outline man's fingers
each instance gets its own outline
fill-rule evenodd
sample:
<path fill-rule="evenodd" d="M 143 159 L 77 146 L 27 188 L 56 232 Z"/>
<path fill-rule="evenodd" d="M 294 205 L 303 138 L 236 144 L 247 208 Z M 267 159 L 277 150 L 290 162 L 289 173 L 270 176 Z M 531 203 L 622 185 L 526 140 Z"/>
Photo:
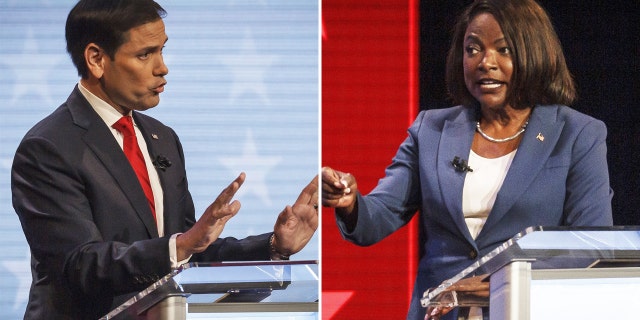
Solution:
<path fill-rule="evenodd" d="M 313 213 L 309 219 L 309 225 L 313 230 L 317 230 L 319 223 L 319 218 L 318 211 L 316 208 Z"/>
<path fill-rule="evenodd" d="M 243 172 L 226 187 L 218 196 L 215 201 L 211 204 L 207 210 L 208 214 L 211 217 L 215 219 L 219 219 L 227 217 L 225 221 L 229 219 L 235 215 L 240 209 L 241 205 L 239 201 L 233 199 L 236 193 L 244 182 L 246 176 L 244 172 Z"/>
<path fill-rule="evenodd" d="M 247 175 L 243 172 L 241 172 L 238 176 L 227 188 L 229 190 L 230 190 L 235 194 L 240 187 L 244 183 L 246 176 Z"/>
<path fill-rule="evenodd" d="M 317 204 L 318 188 L 318 174 L 312 180 L 301 192 L 296 200 L 294 204 L 311 204 L 309 205 Z"/>
<path fill-rule="evenodd" d="M 217 220 L 222 219 L 226 219 L 225 221 L 236 215 L 239 211 L 241 207 L 240 201 L 236 200 L 228 204 L 220 205 L 216 203 L 212 203 L 206 211 L 205 214 L 209 217 Z"/>
<path fill-rule="evenodd" d="M 295 228 L 298 226 L 308 226 L 314 230 L 317 229 L 318 221 L 318 213 L 316 209 L 310 209 L 309 205 L 295 205 L 293 206 L 287 205 L 283 210 L 278 216 L 276 221 L 276 225 L 280 225 L 284 227 L 290 228 Z"/>
<path fill-rule="evenodd" d="M 244 172 L 243 172 L 223 190 L 216 199 L 214 203 L 217 203 L 221 205 L 225 204 L 230 202 L 244 182 L 246 176 Z"/>
<path fill-rule="evenodd" d="M 292 215 L 293 213 L 292 208 L 290 205 L 286 205 L 282 212 L 278 215 L 277 220 L 277 224 L 282 225 L 286 225 L 287 222 Z"/>
<path fill-rule="evenodd" d="M 228 214 L 224 215 L 227 216 L 232 217 L 236 215 L 239 211 L 241 207 L 241 203 L 237 200 L 234 200 L 233 202 L 228 205 Z"/>

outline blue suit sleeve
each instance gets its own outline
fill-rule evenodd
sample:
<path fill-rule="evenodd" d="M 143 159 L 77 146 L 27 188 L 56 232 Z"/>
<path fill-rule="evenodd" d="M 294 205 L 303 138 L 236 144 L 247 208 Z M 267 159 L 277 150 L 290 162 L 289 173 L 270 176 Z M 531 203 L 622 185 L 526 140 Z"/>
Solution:
<path fill-rule="evenodd" d="M 355 228 L 352 232 L 348 231 L 343 221 L 336 215 L 338 226 L 344 238 L 356 244 L 364 246 L 375 244 L 408 223 L 420 207 L 420 187 L 417 144 L 418 132 L 424 116 L 424 111 L 418 117 L 410 128 L 408 136 L 400 146 L 390 165 L 385 169 L 385 175 L 371 192 L 365 196 L 357 194 L 358 210 L 358 220 Z"/>
<path fill-rule="evenodd" d="M 569 226 L 609 226 L 613 225 L 611 201 L 614 192 L 610 189 L 606 152 L 607 154 L 606 139 L 607 131 L 604 123 L 595 119 L 583 127 L 577 138 L 573 147 L 572 161 L 567 178 L 567 190 L 564 209 L 565 217 L 564 223 Z"/>

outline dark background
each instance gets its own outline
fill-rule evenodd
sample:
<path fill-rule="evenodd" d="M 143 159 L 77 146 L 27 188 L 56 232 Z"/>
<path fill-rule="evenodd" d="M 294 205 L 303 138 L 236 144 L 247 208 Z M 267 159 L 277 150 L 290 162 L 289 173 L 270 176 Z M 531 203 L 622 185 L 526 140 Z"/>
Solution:
<path fill-rule="evenodd" d="M 614 191 L 613 206 L 614 223 L 618 225 L 640 225 L 640 109 L 640 23 L 639 13 L 640 1 L 555 0 L 551 1 L 538 1 L 547 11 L 555 27 L 563 47 L 568 65 L 577 82 L 578 98 L 572 107 L 605 122 L 608 128 L 608 162 L 612 187 Z M 444 78 L 445 58 L 450 42 L 450 32 L 457 16 L 465 6 L 472 2 L 459 0 L 421 0 L 420 5 L 420 109 L 441 108 L 451 106 L 451 102 L 447 99 Z"/>

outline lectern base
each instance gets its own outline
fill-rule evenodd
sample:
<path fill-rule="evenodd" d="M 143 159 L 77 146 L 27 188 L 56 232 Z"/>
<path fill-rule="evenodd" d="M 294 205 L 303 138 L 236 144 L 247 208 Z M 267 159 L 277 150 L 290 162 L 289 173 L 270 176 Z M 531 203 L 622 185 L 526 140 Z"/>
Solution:
<path fill-rule="evenodd" d="M 149 309 L 146 313 L 145 311 L 144 319 L 152 320 L 186 320 L 187 310 L 187 298 L 184 296 L 169 296 Z"/>
<path fill-rule="evenodd" d="M 640 268 L 564 269 L 532 270 L 530 263 L 523 261 L 515 261 L 502 268 L 491 276 L 490 320 L 561 320 L 570 319 L 591 320 L 614 319 L 635 319 L 640 317 L 640 312 L 631 306 L 637 303 L 637 291 L 640 286 Z"/>

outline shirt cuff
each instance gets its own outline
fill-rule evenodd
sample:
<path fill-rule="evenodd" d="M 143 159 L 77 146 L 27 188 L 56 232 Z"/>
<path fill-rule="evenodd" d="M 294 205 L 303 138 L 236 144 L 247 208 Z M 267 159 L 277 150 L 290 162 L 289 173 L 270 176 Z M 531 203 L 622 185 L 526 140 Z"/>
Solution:
<path fill-rule="evenodd" d="M 177 249 L 176 240 L 177 236 L 181 234 L 182 233 L 176 233 L 171 236 L 169 240 L 169 250 L 171 266 L 172 269 L 178 268 L 181 265 L 188 262 L 190 260 L 191 256 L 187 257 L 187 258 L 181 261 L 176 261 L 178 260 L 177 255 Z"/>

